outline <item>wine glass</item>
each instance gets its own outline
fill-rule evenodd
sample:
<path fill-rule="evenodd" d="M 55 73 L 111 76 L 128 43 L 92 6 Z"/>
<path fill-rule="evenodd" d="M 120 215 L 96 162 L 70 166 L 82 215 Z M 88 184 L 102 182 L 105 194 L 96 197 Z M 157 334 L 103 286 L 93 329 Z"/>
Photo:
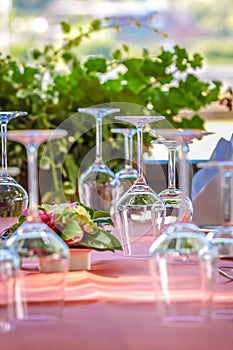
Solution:
<path fill-rule="evenodd" d="M 4 333 L 9 332 L 15 329 L 14 297 L 15 291 L 15 279 L 17 278 L 17 274 L 19 267 L 19 258 L 17 253 L 7 248 L 5 244 L 0 240 L 0 306 L 1 304 L 0 311 L 0 334 Z"/>
<path fill-rule="evenodd" d="M 221 177 L 220 183 L 221 187 L 222 199 L 223 209 L 222 207 L 223 215 L 223 221 L 222 225 L 209 233 L 207 237 L 218 247 L 219 253 L 220 258 L 225 259 L 233 259 L 233 226 L 231 208 L 232 210 L 232 198 L 231 200 L 232 192 L 232 183 L 233 161 L 210 161 L 205 163 L 199 163 L 198 166 L 210 168 L 219 168 Z"/>
<path fill-rule="evenodd" d="M 28 197 L 27 193 L 23 187 L 11 176 L 8 170 L 7 163 L 7 126 L 9 121 L 14 118 L 27 115 L 27 112 L 15 111 L 2 111 L 0 114 L 1 131 L 2 145 L 2 167 L 0 173 L 0 234 L 6 229 L 10 226 L 17 222 L 18 218 L 27 207 L 28 201 Z"/>
<path fill-rule="evenodd" d="M 107 115 L 113 113 L 119 112 L 119 108 L 79 108 L 78 111 L 82 113 L 88 114 L 94 116 L 96 120 L 96 155 L 94 163 L 85 171 L 81 175 L 78 182 L 79 198 L 82 203 L 97 210 L 110 211 L 112 201 L 115 196 L 114 191 L 115 182 L 114 181 L 115 173 L 102 161 L 102 119 Z"/>
<path fill-rule="evenodd" d="M 133 168 L 132 164 L 133 148 L 133 136 L 137 133 L 137 129 L 123 128 L 112 128 L 111 131 L 113 133 L 118 133 L 123 135 L 124 137 L 124 157 L 125 161 L 124 168 L 120 169 L 119 171 L 115 173 L 116 183 L 116 196 L 115 201 L 116 201 L 130 188 L 137 178 L 138 177 L 138 173 L 137 169 Z"/>
<path fill-rule="evenodd" d="M 17 317 L 22 320 L 50 320 L 57 319 L 61 314 L 64 291 L 66 273 L 68 268 L 69 252 L 68 247 L 62 239 L 39 218 L 38 211 L 38 175 L 37 160 L 38 148 L 40 144 L 48 140 L 52 140 L 66 136 L 67 134 L 66 130 L 17 130 L 9 132 L 9 139 L 23 144 L 26 148 L 28 161 L 29 208 L 29 215 L 27 218 L 6 241 L 6 245 L 17 252 L 20 258 L 21 264 L 21 278 L 19 279 L 17 288 L 18 292 Z"/>
<path fill-rule="evenodd" d="M 233 259 L 233 233 L 232 210 L 232 185 L 233 161 L 209 161 L 205 163 L 198 163 L 199 167 L 213 168 L 217 168 L 220 172 L 220 183 L 222 206 L 223 220 L 222 225 L 217 227 L 209 232 L 207 236 L 208 240 L 217 247 L 219 255 L 219 272 L 223 274 L 226 273 L 233 276 L 233 265 L 230 263 Z M 226 308 L 226 305 L 221 299 L 217 298 L 219 289 L 221 290 L 221 285 L 217 284 L 216 287 L 216 298 L 213 313 L 213 318 L 220 318 L 233 319 L 233 308 L 231 303 Z M 229 263 L 224 263 L 227 259 Z"/>
<path fill-rule="evenodd" d="M 171 140 L 167 139 L 168 140 L 156 140 L 151 142 L 154 144 L 163 144 L 168 150 L 168 187 L 159 193 L 159 195 L 165 203 L 166 209 L 166 215 L 164 225 L 164 230 L 169 225 L 176 221 L 180 214 L 180 209 L 183 204 L 182 199 L 183 201 L 181 190 L 176 187 L 176 151 L 181 142 L 175 140 Z M 187 218 L 192 218 L 193 211 L 193 207 L 192 202 L 189 197 L 185 197 L 186 209 L 186 214 Z M 155 132 L 156 134 L 156 129 Z"/>
<path fill-rule="evenodd" d="M 182 204 L 180 208 L 179 214 L 179 218 L 181 221 L 191 223 L 192 215 L 192 203 L 189 197 L 189 186 L 190 188 L 189 179 L 190 178 L 189 173 L 188 161 L 187 159 L 189 151 L 189 146 L 193 141 L 195 139 L 200 139 L 205 136 L 213 134 L 213 132 L 206 131 L 197 129 L 181 129 L 166 128 L 162 129 L 158 129 L 150 130 L 150 134 L 154 137 L 159 138 L 161 143 L 173 142 L 176 147 L 180 144 L 181 150 L 180 173 L 179 181 L 180 185 L 179 193 Z M 172 169 L 172 173 L 175 174 L 175 170 L 173 170 L 174 164 L 174 159 L 171 162 Z M 172 225 L 167 229 L 173 229 Z M 173 158 L 176 156 L 173 152 Z M 170 169 L 169 170 L 168 174 L 170 173 Z M 175 180 L 173 176 L 173 181 Z M 169 163 L 169 169 L 170 165 Z"/>
<path fill-rule="evenodd" d="M 128 256 L 145 258 L 148 257 L 148 249 L 152 242 L 159 233 L 162 225 L 165 208 L 163 201 L 159 197 L 150 187 L 146 182 L 143 173 L 143 133 L 146 123 L 155 122 L 165 118 L 162 116 L 117 116 L 115 119 L 134 124 L 137 128 L 138 146 L 138 175 L 137 179 L 127 192 L 117 201 L 115 208 L 115 215 L 117 228 L 120 231 L 124 255 Z M 154 208 L 154 215 L 152 218 L 152 205 Z"/>
<path fill-rule="evenodd" d="M 189 145 L 194 138 L 200 138 L 205 135 L 210 134 L 208 132 L 191 130 L 165 130 L 163 136 L 176 141 L 182 140 L 181 147 L 181 156 L 179 172 L 180 184 L 183 205 L 180 208 L 180 215 L 175 223 L 167 228 L 150 247 L 150 268 L 155 288 L 155 293 L 159 293 L 158 297 L 161 304 L 161 318 L 166 321 L 179 322 L 193 321 L 192 322 L 207 320 L 210 315 L 214 291 L 215 274 L 218 256 L 217 251 L 213 245 L 208 241 L 205 234 L 195 225 L 191 222 L 190 217 L 185 216 L 187 210 L 186 205 L 186 199 L 189 189 L 189 169 L 187 160 L 187 156 L 189 149 Z M 180 286 L 177 285 L 177 280 L 180 280 Z M 185 289 L 188 287 L 192 286 L 191 290 Z"/>

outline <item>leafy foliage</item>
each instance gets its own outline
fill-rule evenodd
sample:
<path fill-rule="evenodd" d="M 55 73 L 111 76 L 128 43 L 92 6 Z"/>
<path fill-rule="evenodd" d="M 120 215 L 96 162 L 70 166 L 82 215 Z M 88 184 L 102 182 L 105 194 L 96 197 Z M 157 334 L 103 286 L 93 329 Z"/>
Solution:
<path fill-rule="evenodd" d="M 102 251 L 109 250 L 113 252 L 116 250 L 123 250 L 119 241 L 114 235 L 112 235 L 110 230 L 102 229 L 101 226 L 109 225 L 113 226 L 113 223 L 108 212 L 101 211 L 97 211 L 78 202 L 70 203 L 63 203 L 59 205 L 49 205 L 39 206 L 38 215 L 42 221 L 47 224 L 50 228 L 62 238 L 70 248 L 87 248 Z M 29 214 L 27 210 L 18 218 L 18 222 L 13 225 L 4 232 L 3 238 L 7 240 L 26 219 Z"/>
<path fill-rule="evenodd" d="M 161 48 L 156 57 L 152 57 L 148 51 L 143 48 L 141 57 L 131 57 L 129 47 L 123 44 L 122 48 L 115 51 L 109 58 L 98 56 L 87 57 L 84 62 L 78 53 L 78 49 L 84 40 L 92 40 L 91 35 L 101 30 L 107 30 L 111 29 L 119 31 L 121 27 L 110 24 L 104 25 L 98 20 L 93 20 L 86 31 L 82 26 L 74 31 L 70 24 L 62 21 L 61 26 L 64 36 L 63 41 L 60 47 L 47 45 L 40 50 L 36 48 L 30 52 L 27 60 L 20 62 L 9 56 L 0 56 L 0 102 L 1 110 L 27 110 L 29 117 L 12 120 L 9 124 L 9 129 L 56 128 L 62 123 L 80 107 L 87 107 L 100 104 L 121 102 L 137 104 L 153 110 L 163 115 L 176 127 L 203 128 L 203 121 L 198 115 L 198 110 L 203 107 L 218 99 L 220 82 L 215 81 L 208 83 L 199 79 L 194 73 L 197 68 L 201 68 L 203 59 L 199 53 L 189 54 L 186 49 L 175 45 L 171 51 Z M 79 116 L 72 127 L 76 130 L 76 142 L 71 143 L 69 139 L 57 141 L 58 153 L 65 153 L 65 149 L 70 148 L 70 152 L 65 158 L 65 162 L 63 170 L 63 189 L 68 199 L 77 200 L 77 182 L 79 165 L 85 155 L 95 144 L 95 128 L 86 128 L 86 118 Z M 9 157 L 11 164 L 20 168 L 24 177 L 26 163 L 25 151 L 22 146 L 17 144 L 11 144 L 9 148 Z M 50 159 L 42 164 L 44 170 L 51 171 L 54 185 L 54 192 L 61 190 L 56 180 L 57 158 L 51 151 Z M 174 118 L 183 108 L 195 111 L 192 119 L 183 119 L 179 122 Z M 103 140 L 107 140 L 116 147 L 113 136 L 110 132 L 110 128 L 114 125 L 108 124 L 103 127 Z M 109 161 L 109 166 L 115 170 L 119 165 L 116 160 Z M 53 192 L 45 196 L 46 201 L 56 200 Z M 113 69 L 120 72 L 115 76 L 108 75 Z M 135 26 L 140 27 L 141 23 L 131 22 Z M 157 34 L 161 34 L 157 29 L 151 28 Z M 144 141 L 149 142 L 150 138 Z M 106 74 L 107 78 L 103 79 Z"/>

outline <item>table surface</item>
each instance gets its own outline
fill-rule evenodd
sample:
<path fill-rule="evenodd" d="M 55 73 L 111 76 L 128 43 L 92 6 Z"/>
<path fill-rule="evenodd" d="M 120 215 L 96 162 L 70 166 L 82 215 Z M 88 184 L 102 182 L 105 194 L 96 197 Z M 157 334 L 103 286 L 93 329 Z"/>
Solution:
<path fill-rule="evenodd" d="M 191 324 L 175 326 L 161 324 L 157 317 L 153 290 L 147 261 L 123 257 L 121 252 L 113 253 L 106 252 L 102 253 L 92 251 L 91 271 L 76 271 L 68 273 L 68 284 L 66 290 L 66 300 L 62 319 L 53 323 L 42 321 L 36 321 L 26 325 L 20 321 L 14 332 L 0 335 L 0 350 L 26 349 L 61 350 L 67 349 L 118 350 L 135 350 L 139 349 L 168 350 L 174 349 L 185 350 L 219 349 L 228 350 L 233 348 L 233 320 L 216 320 L 212 319 L 205 323 Z M 222 276 L 218 275 L 217 283 L 221 285 L 222 291 L 233 301 L 233 283 Z"/>

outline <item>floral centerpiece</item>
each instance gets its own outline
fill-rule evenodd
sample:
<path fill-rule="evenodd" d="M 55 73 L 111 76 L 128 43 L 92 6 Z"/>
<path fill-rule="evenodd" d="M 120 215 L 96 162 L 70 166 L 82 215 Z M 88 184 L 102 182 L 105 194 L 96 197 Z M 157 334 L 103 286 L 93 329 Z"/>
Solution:
<path fill-rule="evenodd" d="M 45 223 L 65 241 L 70 248 L 87 249 L 94 249 L 100 251 L 111 250 L 109 251 L 123 250 L 119 241 L 110 231 L 102 227 L 108 225 L 113 225 L 109 213 L 102 211 L 97 211 L 78 202 L 68 202 L 66 203 L 50 205 L 46 204 L 39 206 L 38 211 L 39 216 L 44 223 Z M 24 222 L 29 214 L 26 209 L 19 218 L 17 223 L 10 227 L 5 233 L 5 238 L 7 238 Z"/>

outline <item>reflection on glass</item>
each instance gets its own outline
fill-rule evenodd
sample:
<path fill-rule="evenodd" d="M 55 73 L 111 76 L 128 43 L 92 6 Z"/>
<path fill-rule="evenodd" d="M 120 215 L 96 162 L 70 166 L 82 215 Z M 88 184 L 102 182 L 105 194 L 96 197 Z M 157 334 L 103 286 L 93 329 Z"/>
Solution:
<path fill-rule="evenodd" d="M 166 230 L 167 225 L 170 225 L 176 222 L 180 214 L 181 205 L 183 205 L 183 196 L 180 189 L 176 188 L 176 151 L 180 143 L 175 140 L 157 140 L 151 142 L 154 144 L 162 144 L 166 146 L 168 150 L 168 187 L 159 193 L 159 195 L 165 203 L 166 209 L 166 215 L 165 219 L 164 228 Z M 185 215 L 188 220 L 192 218 L 193 208 L 192 203 L 189 197 L 186 197 L 185 201 L 186 207 L 186 211 Z"/>
<path fill-rule="evenodd" d="M 1 304 L 0 311 L 0 334 L 9 332 L 15 329 L 14 305 L 15 289 L 15 279 L 16 279 L 19 267 L 19 258 L 17 254 L 13 251 L 9 249 L 0 241 L 0 306 Z"/>
<path fill-rule="evenodd" d="M 2 111 L 0 114 L 1 131 L 2 147 L 2 167 L 0 173 L 0 235 L 6 229 L 15 223 L 20 215 L 22 214 L 23 210 L 27 208 L 28 201 L 28 197 L 27 193 L 23 187 L 11 176 L 8 170 L 7 161 L 7 128 L 8 122 L 12 119 L 17 117 L 26 116 L 28 112 L 24 112 L 10 111 L 6 112 Z"/>
<path fill-rule="evenodd" d="M 207 238 L 210 242 L 216 246 L 220 258 L 219 263 L 219 272 L 223 275 L 233 276 L 233 268 L 230 263 L 233 259 L 233 234 L 232 211 L 232 185 L 233 161 L 209 161 L 209 162 L 197 164 L 200 166 L 210 168 L 215 168 L 219 169 L 221 176 L 220 184 L 222 201 L 222 205 L 223 221 L 222 225 L 213 230 L 208 233 Z M 221 285 L 217 284 L 216 287 L 216 298 L 214 306 L 213 314 L 213 318 L 233 319 L 233 308 L 232 304 L 226 305 L 219 297 L 219 293 L 221 293 Z"/>
<path fill-rule="evenodd" d="M 232 211 L 232 180 L 233 166 L 233 162 L 229 161 L 209 161 L 209 162 L 197 164 L 202 167 L 212 168 L 216 168 L 220 169 L 221 179 L 220 183 L 222 196 L 222 201 L 223 209 L 222 207 L 223 217 L 223 221 L 222 225 L 209 233 L 207 237 L 218 247 L 219 253 L 220 258 L 227 259 L 233 259 L 233 234 Z"/>
<path fill-rule="evenodd" d="M 155 122 L 165 118 L 161 116 L 118 116 L 115 119 L 134 124 L 137 128 L 138 144 L 138 178 L 132 186 L 119 200 L 116 204 L 115 213 L 118 230 L 120 230 L 124 254 L 127 256 L 148 257 L 148 249 L 154 239 L 160 232 L 163 221 L 165 206 L 163 202 L 155 192 L 150 187 L 146 182 L 143 173 L 143 134 L 146 123 Z M 152 206 L 155 209 L 152 216 Z"/>
<path fill-rule="evenodd" d="M 82 113 L 88 114 L 94 116 L 96 120 L 96 155 L 94 163 L 85 171 L 81 175 L 78 182 L 79 196 L 80 201 L 84 204 L 97 210 L 101 210 L 110 211 L 112 201 L 115 196 L 115 184 L 114 179 L 115 175 L 103 161 L 102 158 L 102 120 L 106 115 L 118 112 L 120 110 L 117 108 L 79 108 L 78 111 Z"/>
<path fill-rule="evenodd" d="M 21 277 L 18 281 L 17 289 L 18 293 L 17 312 L 17 317 L 22 320 L 51 320 L 56 319 L 61 316 L 62 306 L 64 295 L 64 290 L 68 265 L 69 251 L 68 247 L 60 237 L 41 220 L 38 214 L 38 179 L 37 156 L 39 145 L 45 141 L 63 137 L 67 135 L 66 130 L 16 130 L 9 133 L 9 139 L 23 144 L 26 148 L 28 161 L 29 207 L 29 215 L 26 221 L 24 221 L 6 242 L 7 246 L 17 251 L 20 258 L 21 268 Z"/>
<path fill-rule="evenodd" d="M 189 220 L 185 220 L 186 209 L 186 199 L 189 189 L 189 168 L 187 160 L 187 155 L 189 150 L 188 145 L 194 138 L 204 136 L 205 133 L 197 132 L 190 130 L 185 131 L 173 130 L 168 132 L 167 137 L 176 141 L 182 139 L 182 156 L 180 162 L 180 169 L 179 174 L 183 205 L 180 208 L 180 216 L 175 224 L 168 226 L 161 236 L 153 243 L 150 249 L 150 266 L 155 288 L 155 292 L 159 290 L 162 291 L 164 298 L 162 301 L 161 318 L 165 320 L 175 322 L 190 322 L 203 321 L 207 320 L 210 315 L 212 302 L 214 293 L 215 275 L 218 255 L 215 247 L 207 240 L 206 235 L 202 233 L 200 229 Z M 178 304 L 178 299 L 172 301 L 175 287 L 174 282 L 176 278 L 180 278 L 179 291 L 176 295 L 180 299 Z M 201 283 L 196 283 L 193 297 L 188 299 L 188 295 L 186 287 L 192 285 L 195 279 Z M 185 266 L 184 273 L 190 271 L 187 276 L 178 272 Z M 190 278 L 190 283 L 183 287 L 186 278 Z M 198 306 L 193 308 L 194 303 Z"/>
<path fill-rule="evenodd" d="M 124 164 L 124 168 L 120 169 L 115 175 L 116 183 L 116 196 L 115 201 L 116 201 L 130 188 L 137 178 L 138 177 L 138 173 L 137 169 L 133 168 L 132 164 L 133 154 L 133 136 L 137 133 L 137 129 L 121 128 L 114 128 L 110 130 L 113 133 L 118 133 L 123 135 L 124 137 L 124 158 L 125 162 Z"/>

